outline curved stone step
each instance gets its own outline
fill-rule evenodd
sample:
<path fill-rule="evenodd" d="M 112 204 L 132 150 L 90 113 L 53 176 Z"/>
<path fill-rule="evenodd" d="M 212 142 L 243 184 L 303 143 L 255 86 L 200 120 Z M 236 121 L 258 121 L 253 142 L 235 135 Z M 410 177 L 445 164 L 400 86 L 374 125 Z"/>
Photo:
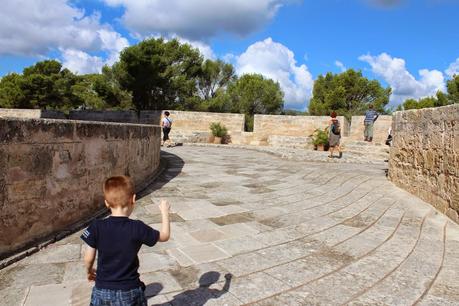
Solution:
<path fill-rule="evenodd" d="M 352 305 L 356 305 L 380 303 L 390 305 L 396 304 L 407 305 L 415 304 L 422 295 L 430 288 L 430 284 L 434 281 L 439 270 L 442 264 L 444 253 L 444 228 L 446 224 L 446 218 L 431 214 L 427 218 L 422 227 L 422 231 L 412 251 L 406 257 L 400 257 L 402 260 L 399 265 L 393 267 L 391 262 L 387 262 L 384 256 L 373 257 L 377 260 L 370 261 L 359 266 L 359 262 L 351 269 L 343 269 L 347 272 L 354 276 L 353 281 L 357 278 L 368 284 L 373 284 L 350 298 L 346 303 Z M 439 227 L 438 221 L 442 223 Z"/>

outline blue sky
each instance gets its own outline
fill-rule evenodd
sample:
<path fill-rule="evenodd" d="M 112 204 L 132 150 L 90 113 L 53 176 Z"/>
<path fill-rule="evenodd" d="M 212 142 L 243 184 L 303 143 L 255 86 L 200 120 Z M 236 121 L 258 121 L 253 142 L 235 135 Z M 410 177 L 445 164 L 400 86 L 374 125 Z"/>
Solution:
<path fill-rule="evenodd" d="M 13 72 L 17 72 L 41 59 L 54 58 L 59 60 L 67 67 L 77 73 L 98 72 L 103 65 L 115 62 L 120 51 L 146 37 L 176 37 L 197 47 L 209 58 L 221 58 L 233 63 L 239 74 L 256 72 L 277 80 L 285 92 L 286 108 L 305 109 L 310 98 L 313 84 L 318 75 L 331 71 L 336 73 L 348 68 L 360 69 L 367 77 L 378 79 L 386 86 L 392 86 L 391 106 L 395 106 L 407 98 L 417 98 L 432 95 L 438 90 L 444 90 L 446 80 L 459 71 L 459 34 L 455 21 L 459 20 L 459 0 L 323 0 L 319 1 L 305 0 L 120 0 L 25 0 L 21 3 L 14 0 L 4 0 L 0 14 L 0 76 Z"/>

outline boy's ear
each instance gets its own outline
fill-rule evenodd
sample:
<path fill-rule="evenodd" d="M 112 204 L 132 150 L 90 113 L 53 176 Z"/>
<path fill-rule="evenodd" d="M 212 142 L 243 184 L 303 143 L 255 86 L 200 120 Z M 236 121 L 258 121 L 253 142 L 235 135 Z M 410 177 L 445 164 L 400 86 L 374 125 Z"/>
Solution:
<path fill-rule="evenodd" d="M 104 201 L 105 205 L 107 208 L 111 208 L 110 207 L 109 203 L 105 200 Z"/>
<path fill-rule="evenodd" d="M 135 204 L 136 198 L 136 194 L 134 194 L 132 198 L 132 204 Z"/>

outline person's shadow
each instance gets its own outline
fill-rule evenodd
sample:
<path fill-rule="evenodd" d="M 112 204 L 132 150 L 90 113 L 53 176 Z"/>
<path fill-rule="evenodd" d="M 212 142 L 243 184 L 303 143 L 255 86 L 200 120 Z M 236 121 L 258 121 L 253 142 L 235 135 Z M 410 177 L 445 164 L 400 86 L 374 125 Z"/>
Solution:
<path fill-rule="evenodd" d="M 220 274 L 219 272 L 212 271 L 204 273 L 200 278 L 199 281 L 199 287 L 195 289 L 188 290 L 180 293 L 174 296 L 173 300 L 162 304 L 155 304 L 158 306 L 165 306 L 169 305 L 178 306 L 201 306 L 211 299 L 216 299 L 220 297 L 224 294 L 228 292 L 230 285 L 232 277 L 229 273 L 225 275 L 225 282 L 223 287 L 221 290 L 215 289 L 211 289 L 210 286 L 218 281 Z"/>

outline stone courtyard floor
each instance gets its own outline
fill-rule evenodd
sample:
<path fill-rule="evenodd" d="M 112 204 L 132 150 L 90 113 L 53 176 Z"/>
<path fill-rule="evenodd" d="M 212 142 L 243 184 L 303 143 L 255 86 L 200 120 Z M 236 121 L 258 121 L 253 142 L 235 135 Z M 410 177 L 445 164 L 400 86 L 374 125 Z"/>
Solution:
<path fill-rule="evenodd" d="M 168 167 L 138 202 L 133 216 L 157 228 L 161 219 L 157 205 L 159 198 L 167 198 L 172 204 L 172 239 L 151 248 L 142 248 L 139 255 L 141 279 L 145 282 L 149 305 L 327 305 L 459 305 L 459 226 L 437 212 L 424 202 L 392 185 L 385 177 L 385 163 L 371 164 L 304 162 L 282 159 L 270 154 L 237 148 L 199 147 L 184 146 L 169 149 L 162 153 Z M 78 232 L 0 271 L 0 305 L 88 305 L 92 285 L 86 281 L 82 261 L 83 246 Z M 225 280 L 227 273 L 233 276 Z"/>

